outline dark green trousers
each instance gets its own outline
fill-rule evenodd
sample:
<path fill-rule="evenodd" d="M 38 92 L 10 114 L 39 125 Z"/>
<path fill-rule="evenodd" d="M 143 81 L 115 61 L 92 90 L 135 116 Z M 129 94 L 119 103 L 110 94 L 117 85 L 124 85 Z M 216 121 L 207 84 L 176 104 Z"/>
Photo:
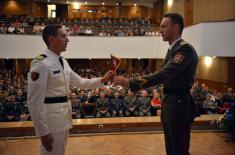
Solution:
<path fill-rule="evenodd" d="M 190 126 L 192 125 L 178 124 L 171 124 L 163 123 L 164 134 L 165 142 L 165 146 L 167 155 L 190 155 L 189 151 L 190 141 Z"/>

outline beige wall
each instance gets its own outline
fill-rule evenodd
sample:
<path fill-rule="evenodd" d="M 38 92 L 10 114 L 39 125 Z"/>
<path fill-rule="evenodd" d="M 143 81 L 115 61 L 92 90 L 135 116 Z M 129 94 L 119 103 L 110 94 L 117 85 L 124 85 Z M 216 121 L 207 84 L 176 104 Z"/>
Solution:
<path fill-rule="evenodd" d="M 199 58 L 199 62 L 198 64 L 196 78 L 210 80 L 214 81 L 223 82 L 227 83 L 228 81 L 228 63 L 228 59 L 226 58 L 213 58 L 212 63 L 210 67 L 205 66 L 205 62 L 204 64 L 205 58 Z"/>
<path fill-rule="evenodd" d="M 235 19 L 235 0 L 194 0 L 194 2 L 193 7 L 194 5 L 193 11 L 194 9 L 193 18 L 193 22 L 196 23 L 204 21 L 222 21 L 231 19 Z"/>

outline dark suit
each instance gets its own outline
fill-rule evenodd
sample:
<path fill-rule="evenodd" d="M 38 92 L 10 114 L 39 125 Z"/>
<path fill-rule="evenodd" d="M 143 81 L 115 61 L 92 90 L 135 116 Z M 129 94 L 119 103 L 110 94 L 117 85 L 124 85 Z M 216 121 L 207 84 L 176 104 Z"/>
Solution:
<path fill-rule="evenodd" d="M 174 45 L 171 50 L 168 50 L 162 68 L 156 73 L 149 75 L 141 77 L 138 79 L 131 79 L 129 82 L 129 86 L 132 91 L 135 91 L 162 83 L 164 88 L 163 93 L 161 118 L 163 125 L 165 138 L 165 142 L 167 155 L 189 155 L 190 131 L 191 125 L 194 119 L 198 113 L 190 92 L 190 90 L 193 84 L 197 65 L 198 63 L 198 57 L 193 47 L 182 39 L 179 39 Z"/>

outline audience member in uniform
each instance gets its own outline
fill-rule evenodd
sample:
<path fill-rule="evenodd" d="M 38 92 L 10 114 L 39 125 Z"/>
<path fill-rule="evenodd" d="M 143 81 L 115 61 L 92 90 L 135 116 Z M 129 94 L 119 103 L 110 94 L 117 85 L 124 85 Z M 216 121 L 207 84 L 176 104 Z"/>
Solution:
<path fill-rule="evenodd" d="M 2 122 L 6 121 L 6 116 L 4 115 L 4 111 L 5 103 L 3 99 L 2 100 L 3 96 L 3 93 L 0 93 L 0 122 Z"/>
<path fill-rule="evenodd" d="M 80 119 L 81 117 L 81 107 L 80 109 L 81 106 L 80 105 L 81 101 L 77 98 L 77 94 L 73 92 L 74 93 L 71 93 L 70 99 L 72 110 L 72 118 L 76 119 Z"/>
<path fill-rule="evenodd" d="M 86 91 L 82 89 L 83 90 L 80 90 L 79 96 L 78 99 L 82 102 L 80 103 L 84 103 L 87 102 L 87 98 Z"/>
<path fill-rule="evenodd" d="M 150 109 L 150 98 L 147 96 L 148 94 L 146 90 L 142 90 L 141 97 L 138 98 L 139 108 L 139 116 L 151 116 Z"/>
<path fill-rule="evenodd" d="M 211 98 L 211 94 L 207 94 L 206 96 L 206 100 L 203 101 L 203 110 L 204 114 L 210 114 L 217 113 L 217 103 L 212 100 Z"/>
<path fill-rule="evenodd" d="M 28 108 L 27 101 L 26 100 L 21 103 L 20 104 L 20 121 L 24 121 L 31 120 L 31 116 Z"/>
<path fill-rule="evenodd" d="M 138 114 L 138 101 L 136 95 L 130 90 L 128 90 L 128 94 L 127 95 L 124 99 L 125 117 L 126 116 L 137 116 Z"/>
<path fill-rule="evenodd" d="M 19 121 L 20 119 L 20 110 L 19 103 L 15 101 L 15 95 L 10 95 L 8 100 L 6 104 L 5 103 L 4 114 L 6 118 L 6 121 Z"/>
<path fill-rule="evenodd" d="M 118 117 L 116 116 L 122 117 L 124 116 L 123 113 L 124 110 L 123 99 L 120 98 L 119 93 L 117 90 L 114 94 L 114 98 L 112 99 L 111 100 L 110 105 L 110 109 L 112 117 Z"/>
<path fill-rule="evenodd" d="M 110 104 L 109 99 L 105 97 L 105 93 L 104 91 L 100 91 L 100 98 L 97 99 L 97 113 L 96 117 L 98 118 L 103 117 L 109 117 L 111 116 L 109 111 L 110 109 Z"/>
<path fill-rule="evenodd" d="M 26 102 L 26 98 L 23 94 L 23 92 L 20 88 L 17 92 L 16 101 L 20 103 L 21 105 L 25 100 Z"/>
<path fill-rule="evenodd" d="M 227 92 L 225 94 L 224 92 L 223 100 L 224 102 L 231 103 L 234 101 L 235 101 L 235 94 L 233 92 L 232 88 L 228 87 L 230 88 L 227 88 Z"/>

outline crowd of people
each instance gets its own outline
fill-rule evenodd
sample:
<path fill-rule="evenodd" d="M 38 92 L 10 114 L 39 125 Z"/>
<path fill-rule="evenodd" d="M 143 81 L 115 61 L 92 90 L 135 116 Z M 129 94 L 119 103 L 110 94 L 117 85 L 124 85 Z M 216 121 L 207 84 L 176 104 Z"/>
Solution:
<path fill-rule="evenodd" d="M 66 30 L 68 35 L 96 36 L 154 36 L 159 35 L 157 29 L 157 25 L 152 22 L 148 19 L 135 18 L 131 19 L 123 18 L 115 18 L 117 19 L 110 18 L 88 19 L 65 19 L 61 20 L 58 18 L 51 18 L 53 19 L 45 18 L 34 18 L 18 17 L 12 18 L 0 17 L 0 33 L 5 34 L 41 34 L 46 25 L 51 24 L 61 24 Z"/>
<path fill-rule="evenodd" d="M 71 87 L 70 90 L 69 96 L 72 106 L 72 117 L 75 119 L 90 117 L 117 117 L 140 116 L 160 116 L 161 112 L 161 107 L 162 87 L 161 85 L 142 90 L 137 92 L 133 92 L 125 89 L 120 86 L 114 87 L 110 81 L 107 85 L 102 88 L 92 89 L 88 90 Z M 10 70 L 1 67 L 0 72 L 0 122 L 13 121 L 22 121 L 31 120 L 26 101 L 27 97 L 27 75 L 17 75 L 14 68 Z M 214 89 L 209 89 L 204 83 L 200 84 L 195 82 L 191 91 L 195 102 L 201 114 L 224 114 L 230 107 L 231 103 L 235 103 L 235 95 L 232 88 L 228 88 L 226 92 L 219 92 Z M 98 77 L 103 74 L 104 70 L 85 68 L 76 68 L 75 71 L 83 77 L 89 78 Z M 118 71 L 117 74 L 130 78 L 143 75 L 147 71 L 140 71 L 129 74 L 124 71 Z"/>

